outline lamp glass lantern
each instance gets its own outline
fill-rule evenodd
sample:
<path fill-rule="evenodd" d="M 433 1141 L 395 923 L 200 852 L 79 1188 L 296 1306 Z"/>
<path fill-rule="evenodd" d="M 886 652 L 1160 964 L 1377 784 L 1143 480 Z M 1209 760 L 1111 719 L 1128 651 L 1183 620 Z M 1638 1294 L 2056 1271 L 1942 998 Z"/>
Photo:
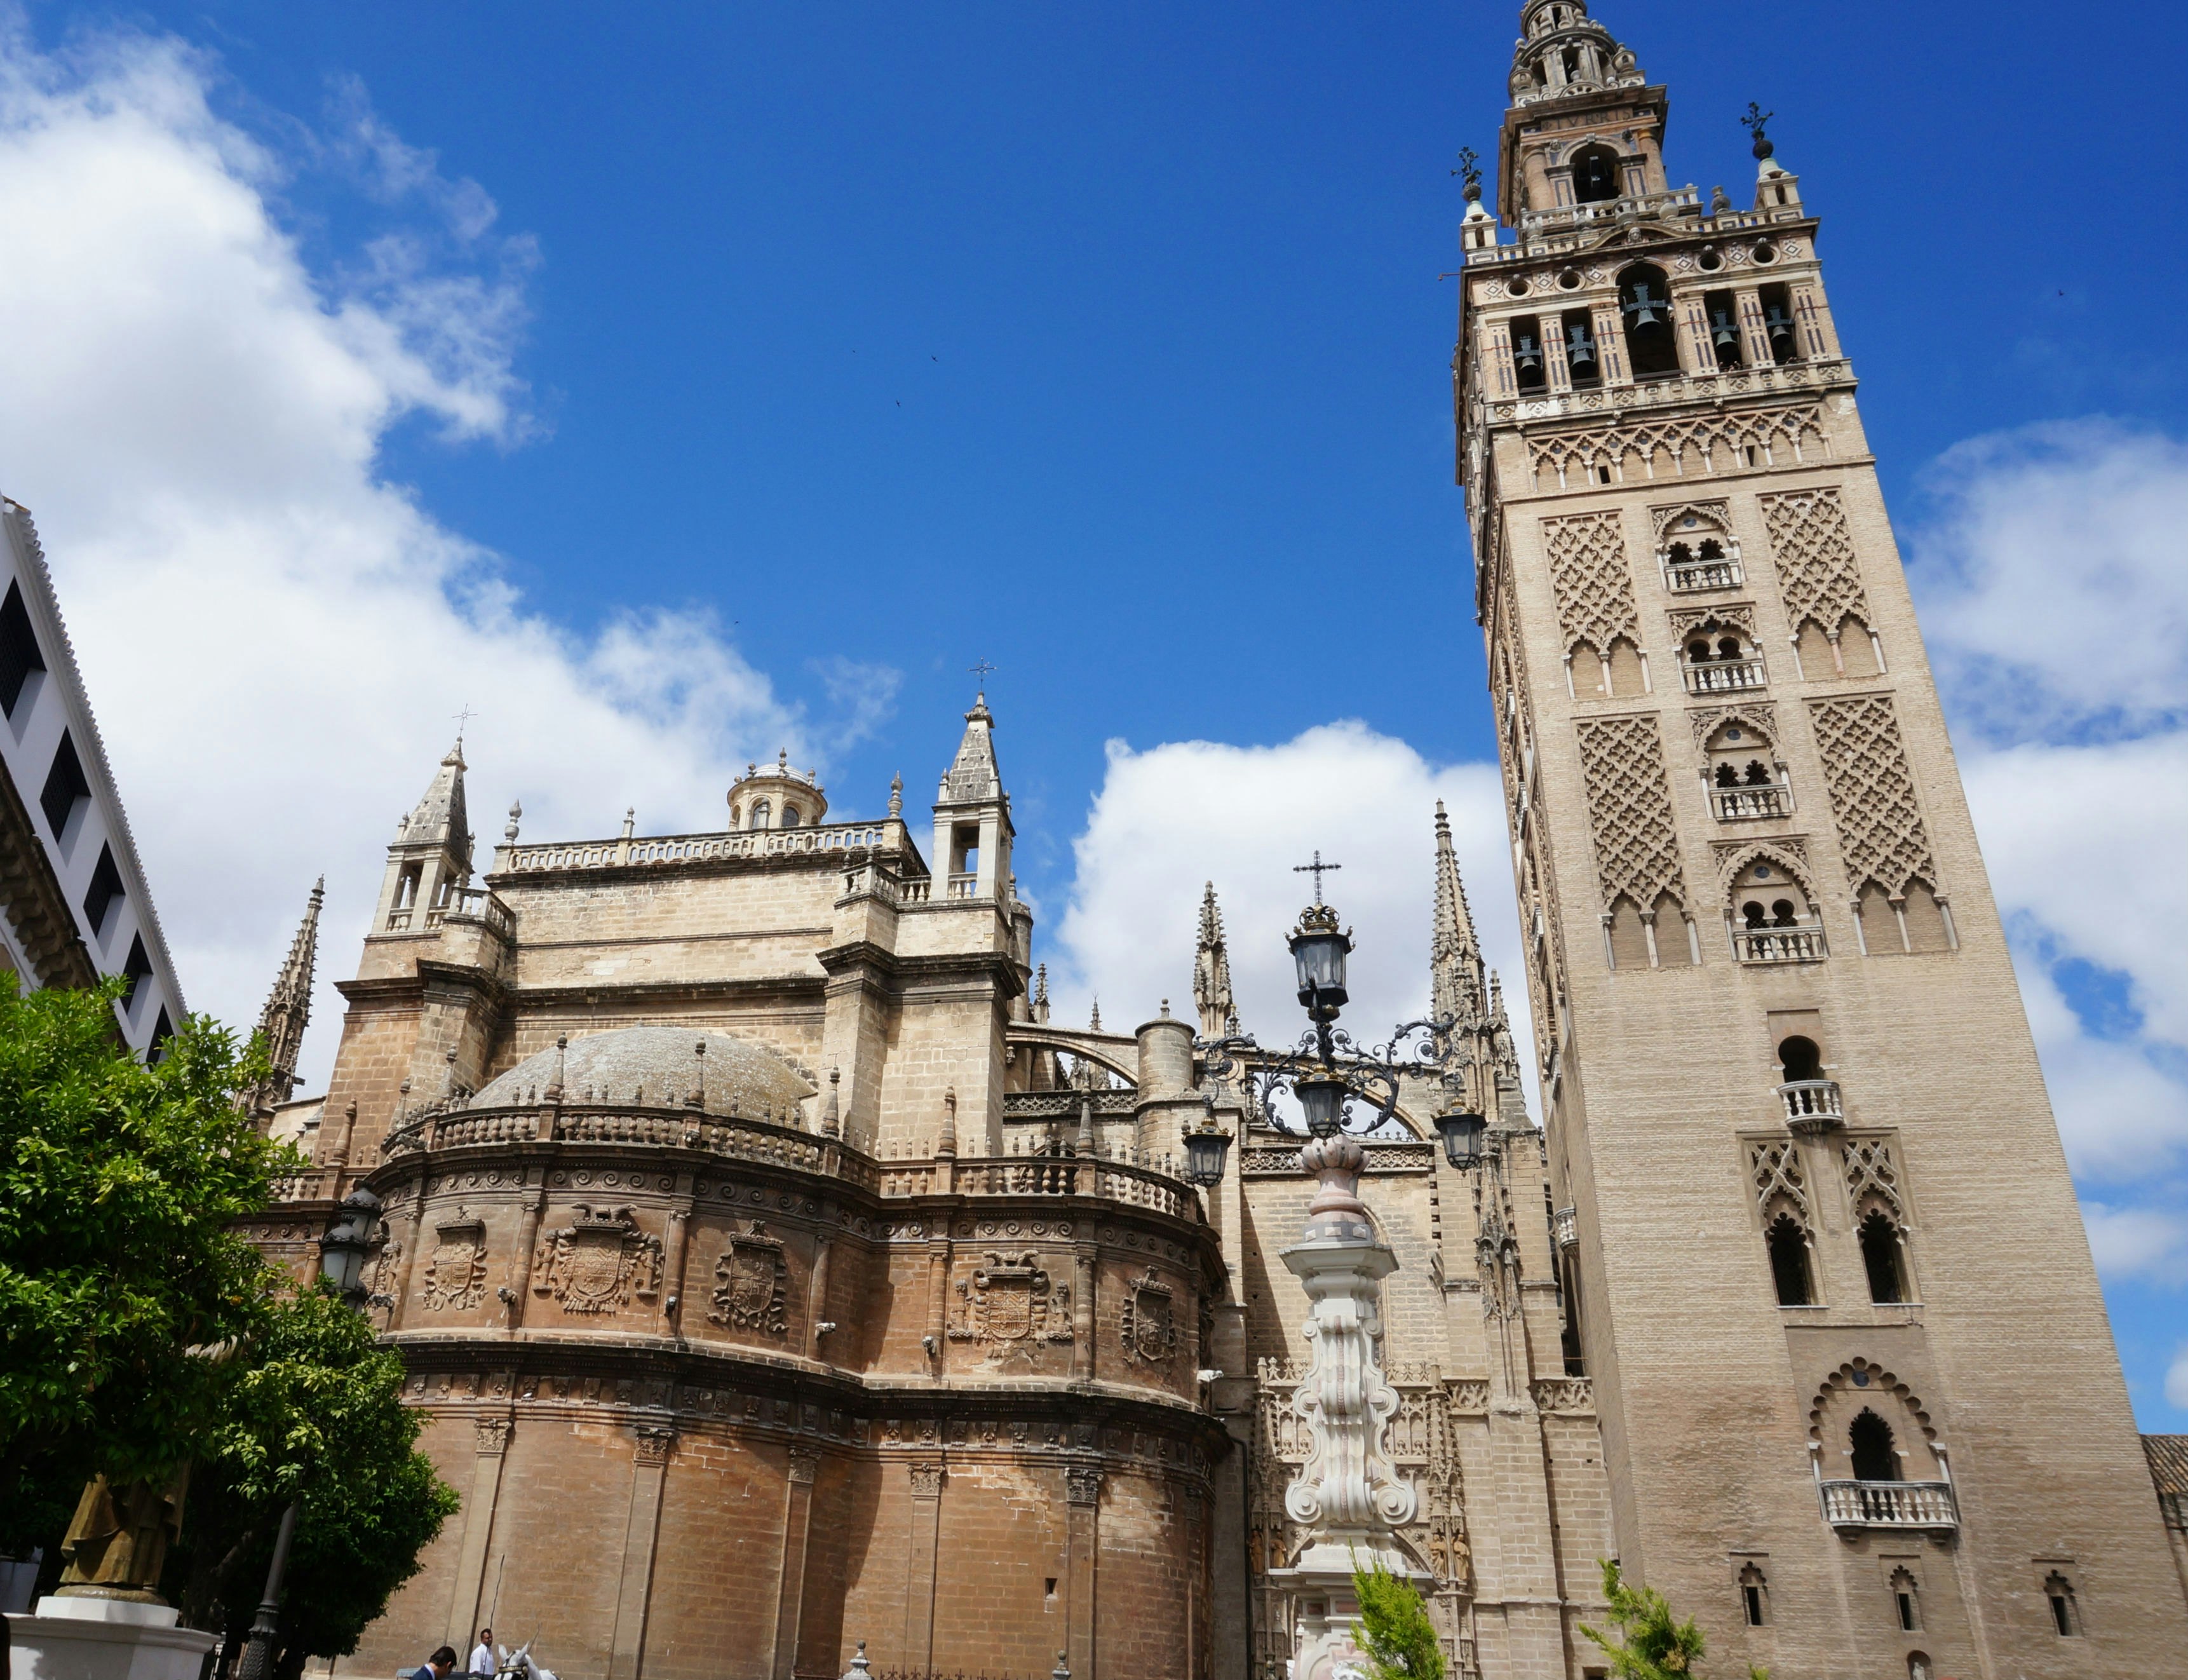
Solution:
<path fill-rule="evenodd" d="M 1452 1112 L 1437 1115 L 1434 1122 L 1443 1141 L 1448 1162 L 1455 1168 L 1468 1170 L 1478 1164 L 1480 1158 L 1480 1147 L 1486 1124 L 1485 1117 L 1478 1113 Z"/>
<path fill-rule="evenodd" d="M 1318 904 L 1302 912 L 1299 927 L 1288 937 L 1288 945 L 1294 959 L 1299 1003 L 1311 1009 L 1327 1009 L 1332 1015 L 1346 1002 L 1346 958 L 1354 946 L 1350 936 L 1339 930 L 1335 910 Z"/>
<path fill-rule="evenodd" d="M 379 1197 L 360 1186 L 343 1200 L 337 1220 L 321 1239 L 321 1274 L 346 1299 L 355 1301 L 364 1294 L 363 1277 L 374 1224 L 382 1209 Z"/>
<path fill-rule="evenodd" d="M 1231 1136 L 1211 1123 L 1185 1133 L 1183 1140 L 1186 1155 L 1186 1176 L 1190 1182 L 1204 1189 L 1213 1187 L 1223 1179 Z"/>
<path fill-rule="evenodd" d="M 1308 1130 L 1315 1138 L 1328 1138 L 1335 1136 L 1343 1129 L 1349 1092 L 1345 1079 L 1333 1074 L 1301 1078 L 1294 1081 L 1294 1091 L 1303 1108 Z"/>

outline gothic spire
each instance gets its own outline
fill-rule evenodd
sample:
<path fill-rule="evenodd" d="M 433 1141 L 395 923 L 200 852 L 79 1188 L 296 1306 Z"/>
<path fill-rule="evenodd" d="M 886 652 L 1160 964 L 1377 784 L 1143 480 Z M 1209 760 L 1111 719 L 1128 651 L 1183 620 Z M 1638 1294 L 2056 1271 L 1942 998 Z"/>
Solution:
<path fill-rule="evenodd" d="M 1201 1035 L 1212 1040 L 1227 1034 L 1237 1016 L 1221 915 L 1213 883 L 1206 883 L 1200 909 L 1194 975 L 1194 995 L 1199 1017 Z"/>
<path fill-rule="evenodd" d="M 1001 796 L 1001 779 L 992 741 L 994 720 L 982 693 L 977 696 L 974 707 L 965 714 L 966 729 L 950 768 L 943 775 L 940 798 L 945 803 L 975 803 L 996 799 Z"/>
<path fill-rule="evenodd" d="M 255 1118 L 266 1119 L 274 1107 L 289 1101 L 293 1094 L 302 1037 L 307 1023 L 315 967 L 318 928 L 324 899 L 324 879 L 321 876 L 311 893 L 304 916 L 260 1018 L 258 1032 L 265 1038 L 272 1065 L 268 1079 L 252 1090 L 246 1106 Z"/>
<path fill-rule="evenodd" d="M 471 847 L 463 777 L 466 768 L 460 737 L 443 760 L 428 789 L 403 824 L 398 837 L 398 843 L 411 845 L 443 844 L 469 866 Z"/>
<path fill-rule="evenodd" d="M 1431 944 L 1432 1008 L 1435 1015 L 1469 1026 L 1481 1021 L 1486 1003 L 1483 967 L 1478 940 L 1455 854 L 1445 806 L 1438 800 L 1435 809 L 1435 886 Z"/>

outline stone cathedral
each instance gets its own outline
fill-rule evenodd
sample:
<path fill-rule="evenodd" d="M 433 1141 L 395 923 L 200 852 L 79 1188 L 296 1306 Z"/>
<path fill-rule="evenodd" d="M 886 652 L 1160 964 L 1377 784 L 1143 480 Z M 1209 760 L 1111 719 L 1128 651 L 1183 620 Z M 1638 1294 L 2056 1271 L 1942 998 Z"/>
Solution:
<path fill-rule="evenodd" d="M 1379 1359 L 1395 1399 L 1380 1451 L 1414 1494 L 1393 1540 L 1424 1590 L 1455 1677 L 1574 1680 L 1604 1672 L 1600 1559 L 1615 1558 L 1706 1631 L 1709 1673 L 1965 1680 L 2178 1672 L 2188 1616 L 1820 274 L 1818 223 L 1757 122 L 1752 203 L 1669 184 L 1665 93 L 1577 0 L 1529 0 L 1487 208 L 1469 182 L 1454 392 L 1458 454 L 1502 760 L 1544 1112 L 1537 1126 L 1441 812 L 1387 814 L 1419 826 L 1435 1012 L 1454 1024 L 1448 1078 L 1406 1088 L 1361 1187 L 1397 1268 L 1380 1284 Z M 1300 1531 L 1284 1499 L 1307 1454 L 1305 1295 L 1279 1260 L 1308 1206 L 1298 1149 L 1210 1055 L 1235 1015 L 1215 889 L 1167 1003 L 1129 1032 L 1052 1022 L 1029 909 L 1014 894 L 1011 803 L 983 696 L 922 810 L 835 820 L 818 778 L 779 760 L 736 782 L 717 832 L 552 840 L 474 846 L 460 742 L 394 836 L 324 1096 L 262 1106 L 277 1125 L 302 1117 L 314 1164 L 254 1230 L 302 1273 L 345 1198 L 377 1198 L 366 1286 L 461 1508 L 344 1672 L 384 1674 L 487 1621 L 565 1675 L 661 1680 L 834 1680 L 864 1651 L 875 1674 L 1273 1680 L 1299 1651 Z M 318 902 L 272 1007 L 290 1068 L 307 998 Z M 1435 1139 L 1438 1103 L 1486 1117 L 1480 1159 L 1456 1167 Z M 1213 1124 L 1237 1143 L 1212 1188 L 1183 1176 L 1184 1135 Z"/>

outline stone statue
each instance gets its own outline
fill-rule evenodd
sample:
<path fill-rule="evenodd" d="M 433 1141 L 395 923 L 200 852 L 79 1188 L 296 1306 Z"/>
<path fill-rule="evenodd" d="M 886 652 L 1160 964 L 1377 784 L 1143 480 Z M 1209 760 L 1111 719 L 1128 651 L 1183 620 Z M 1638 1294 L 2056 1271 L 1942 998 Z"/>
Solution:
<path fill-rule="evenodd" d="M 117 1491 L 103 1474 L 86 1486 L 61 1547 L 65 1565 L 58 1591 L 60 1596 L 102 1597 L 163 1604 L 156 1591 L 169 1547 L 179 1533 L 189 1473 L 187 1463 L 162 1486 L 144 1480 L 133 1482 Z"/>

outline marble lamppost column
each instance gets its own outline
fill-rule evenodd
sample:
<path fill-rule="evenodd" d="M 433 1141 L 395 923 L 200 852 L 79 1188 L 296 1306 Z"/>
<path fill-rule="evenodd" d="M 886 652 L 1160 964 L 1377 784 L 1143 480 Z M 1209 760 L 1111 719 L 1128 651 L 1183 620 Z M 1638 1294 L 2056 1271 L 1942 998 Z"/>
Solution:
<path fill-rule="evenodd" d="M 1301 1168 L 1321 1181 L 1300 1241 L 1280 1254 L 1284 1266 L 1300 1279 L 1311 1305 L 1304 1332 L 1311 1353 L 1310 1368 L 1294 1392 L 1293 1408 L 1309 1428 L 1310 1454 L 1285 1494 L 1286 1512 L 1305 1531 L 1305 1544 L 1291 1568 L 1270 1572 L 1294 1598 L 1299 1641 L 1293 1672 L 1297 1680 L 1326 1680 L 1357 1656 L 1358 1610 L 1353 1571 L 1378 1564 L 1426 1588 L 1430 1580 L 1398 1542 L 1396 1533 L 1417 1513 L 1418 1491 L 1398 1475 L 1384 1452 L 1384 1428 L 1400 1402 L 1378 1362 L 1379 1283 L 1397 1267 L 1356 1191 L 1366 1154 L 1357 1140 L 1342 1136 L 1311 1142 L 1300 1152 Z"/>

